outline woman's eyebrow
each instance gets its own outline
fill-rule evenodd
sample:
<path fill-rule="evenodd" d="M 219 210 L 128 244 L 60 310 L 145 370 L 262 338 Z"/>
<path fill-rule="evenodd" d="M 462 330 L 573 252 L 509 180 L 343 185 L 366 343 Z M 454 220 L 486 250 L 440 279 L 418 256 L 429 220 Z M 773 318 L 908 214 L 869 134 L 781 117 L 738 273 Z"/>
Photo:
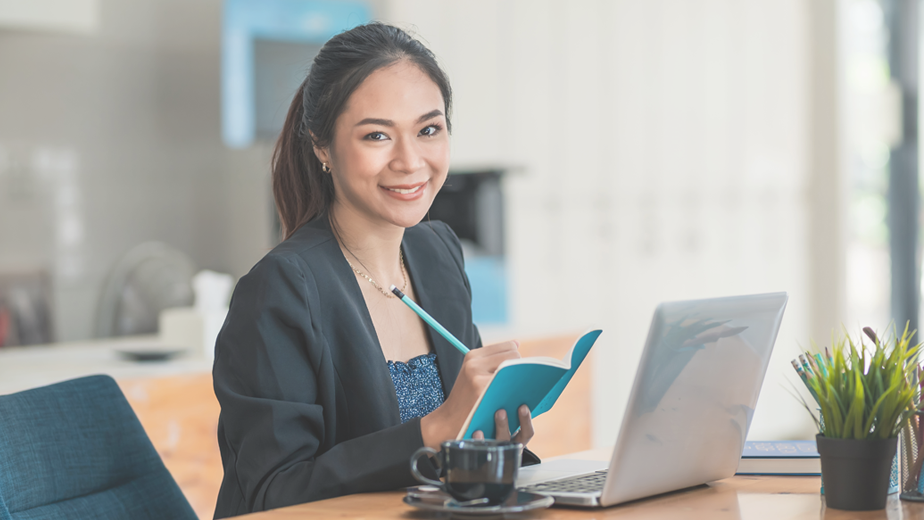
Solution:
<path fill-rule="evenodd" d="M 418 118 L 417 123 L 421 123 L 428 120 L 436 117 L 442 115 L 442 111 L 438 109 L 434 109 Z"/>
<path fill-rule="evenodd" d="M 355 126 L 359 126 L 371 124 L 372 125 L 377 125 L 389 127 L 394 127 L 395 125 L 394 121 L 388 119 L 372 118 L 365 118 L 357 123 Z M 443 114 L 441 110 L 435 109 L 425 114 L 418 118 L 417 123 L 423 122 Z"/>
<path fill-rule="evenodd" d="M 370 125 L 378 125 L 382 126 L 393 127 L 394 123 L 392 120 L 375 118 L 365 118 L 357 123 L 355 126 Z"/>

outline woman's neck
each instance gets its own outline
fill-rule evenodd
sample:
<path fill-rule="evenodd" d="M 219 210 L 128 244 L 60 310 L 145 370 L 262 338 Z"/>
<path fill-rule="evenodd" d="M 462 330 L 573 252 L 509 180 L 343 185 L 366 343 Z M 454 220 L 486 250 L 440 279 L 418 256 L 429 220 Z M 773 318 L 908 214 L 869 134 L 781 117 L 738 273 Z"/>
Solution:
<path fill-rule="evenodd" d="M 331 227 L 345 257 L 354 267 L 363 271 L 386 288 L 397 280 L 401 280 L 403 275 L 399 258 L 400 248 L 404 233 L 404 228 L 385 222 L 372 220 L 365 215 L 336 203 L 331 206 L 329 214 Z"/>

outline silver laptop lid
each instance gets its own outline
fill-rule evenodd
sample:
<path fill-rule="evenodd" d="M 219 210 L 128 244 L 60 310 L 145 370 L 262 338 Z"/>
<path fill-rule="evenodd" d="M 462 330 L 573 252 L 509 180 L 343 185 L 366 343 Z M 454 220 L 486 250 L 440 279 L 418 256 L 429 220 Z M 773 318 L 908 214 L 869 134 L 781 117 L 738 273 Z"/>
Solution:
<path fill-rule="evenodd" d="M 786 293 L 766 294 L 663 303 L 657 307 L 637 372 L 610 465 L 608 478 L 600 501 L 602 505 L 610 505 L 729 477 L 735 473 L 788 298 Z"/>

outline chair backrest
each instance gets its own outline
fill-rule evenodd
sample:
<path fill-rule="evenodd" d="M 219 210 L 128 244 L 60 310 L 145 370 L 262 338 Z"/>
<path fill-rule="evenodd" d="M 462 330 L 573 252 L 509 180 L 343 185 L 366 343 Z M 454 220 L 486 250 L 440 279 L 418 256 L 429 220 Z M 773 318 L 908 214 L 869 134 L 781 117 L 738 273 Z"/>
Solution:
<path fill-rule="evenodd" d="M 0 397 L 0 520 L 95 518 L 101 520 L 120 519 L 196 519 L 196 515 L 163 463 L 117 384 L 109 376 L 90 376 Z"/>

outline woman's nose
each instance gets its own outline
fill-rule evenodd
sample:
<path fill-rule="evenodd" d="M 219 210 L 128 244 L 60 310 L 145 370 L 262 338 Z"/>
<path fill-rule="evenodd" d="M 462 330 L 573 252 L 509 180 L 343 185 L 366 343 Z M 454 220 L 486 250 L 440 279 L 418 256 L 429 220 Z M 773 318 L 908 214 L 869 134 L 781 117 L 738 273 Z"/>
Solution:
<path fill-rule="evenodd" d="M 399 139 L 394 150 L 394 155 L 391 166 L 394 171 L 406 173 L 413 173 L 418 171 L 424 167 L 425 162 L 416 142 L 412 139 Z"/>

